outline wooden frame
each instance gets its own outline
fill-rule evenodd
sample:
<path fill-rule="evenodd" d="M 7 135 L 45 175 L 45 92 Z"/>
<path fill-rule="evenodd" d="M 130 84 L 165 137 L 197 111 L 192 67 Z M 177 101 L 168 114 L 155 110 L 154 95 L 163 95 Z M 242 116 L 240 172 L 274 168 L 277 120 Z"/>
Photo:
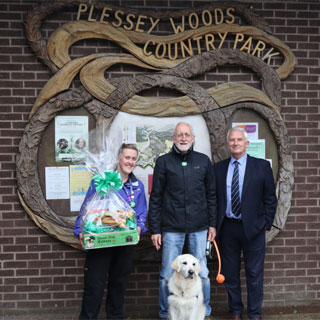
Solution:
<path fill-rule="evenodd" d="M 278 170 L 275 174 L 277 182 L 278 209 L 272 230 L 267 233 L 267 240 L 271 241 L 284 226 L 290 206 L 293 182 L 293 163 L 286 128 L 280 114 L 281 82 L 279 73 L 258 58 L 238 50 L 221 49 L 191 57 L 159 71 L 159 66 L 148 63 L 128 53 L 116 56 L 108 54 L 96 54 L 81 58 L 62 62 L 60 71 L 52 61 L 51 56 L 45 48 L 37 30 L 41 21 L 48 13 L 66 6 L 79 4 L 79 0 L 42 5 L 34 9 L 28 16 L 27 30 L 29 40 L 38 57 L 50 67 L 56 74 L 52 77 L 39 95 L 30 115 L 30 121 L 26 127 L 20 144 L 17 165 L 18 195 L 23 206 L 30 217 L 39 227 L 52 236 L 76 248 L 80 248 L 80 244 L 72 234 L 74 219 L 60 215 L 52 210 L 46 201 L 40 186 L 37 159 L 42 135 L 50 121 L 61 111 L 79 107 L 84 107 L 92 114 L 98 125 L 102 123 L 109 127 L 119 110 L 135 114 L 159 116 L 171 116 L 195 114 L 202 114 L 206 122 L 209 131 L 213 162 L 226 158 L 228 154 L 226 147 L 226 132 L 230 125 L 230 119 L 234 113 L 241 109 L 251 110 L 257 113 L 268 125 L 277 146 L 279 161 Z M 221 66 L 230 64 L 246 66 L 261 78 L 262 90 L 258 90 L 243 84 L 228 83 L 213 88 L 205 89 L 190 79 Z M 116 87 L 105 79 L 104 74 L 109 67 L 116 63 L 128 63 L 149 70 L 148 74 L 131 77 L 121 77 Z M 145 98 L 138 96 L 139 92 L 157 87 L 177 90 L 185 95 L 183 97 L 166 99 Z M 76 74 L 80 74 L 83 87 L 76 89 L 69 89 Z M 142 248 L 151 247 L 151 243 L 145 239 L 138 245 Z M 295 62 L 293 58 L 286 73 L 291 72 Z M 236 4 L 237 11 L 243 12 L 243 6 Z M 264 30 L 269 29 L 262 23 Z M 262 20 L 255 18 L 256 23 Z"/>

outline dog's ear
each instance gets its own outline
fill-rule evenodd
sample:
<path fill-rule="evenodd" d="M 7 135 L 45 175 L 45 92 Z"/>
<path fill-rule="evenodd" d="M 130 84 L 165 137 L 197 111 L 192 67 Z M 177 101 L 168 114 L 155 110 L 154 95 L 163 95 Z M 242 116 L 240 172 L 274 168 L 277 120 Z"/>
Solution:
<path fill-rule="evenodd" d="M 200 264 L 198 260 L 196 260 L 196 264 L 195 273 L 197 275 L 201 272 L 201 268 Z"/>
<path fill-rule="evenodd" d="M 171 266 L 175 271 L 180 272 L 180 265 L 178 257 L 172 262 Z"/>

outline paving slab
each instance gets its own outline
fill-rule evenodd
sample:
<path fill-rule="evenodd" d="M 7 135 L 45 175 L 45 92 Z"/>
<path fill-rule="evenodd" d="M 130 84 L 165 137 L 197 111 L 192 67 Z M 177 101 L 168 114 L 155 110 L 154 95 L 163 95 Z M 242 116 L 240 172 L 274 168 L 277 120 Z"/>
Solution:
<path fill-rule="evenodd" d="M 77 320 L 79 316 L 78 314 L 50 314 L 36 314 L 14 315 L 1 315 L 0 320 Z M 268 315 L 264 315 L 263 320 L 320 320 L 320 313 L 299 313 L 297 314 L 284 314 Z M 133 318 L 129 317 L 125 320 L 159 320 L 156 318 Z M 212 318 L 214 320 L 230 320 L 230 317 L 224 316 L 217 316 Z M 249 318 L 243 317 L 243 320 L 247 320 Z M 103 317 L 99 317 L 99 319 L 106 319 Z"/>

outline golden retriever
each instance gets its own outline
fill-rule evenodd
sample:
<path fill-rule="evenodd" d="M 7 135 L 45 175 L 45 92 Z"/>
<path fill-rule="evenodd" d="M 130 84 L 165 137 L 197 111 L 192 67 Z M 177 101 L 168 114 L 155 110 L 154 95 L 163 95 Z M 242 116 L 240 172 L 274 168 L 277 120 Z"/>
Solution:
<path fill-rule="evenodd" d="M 193 256 L 189 254 L 184 254 L 177 257 L 173 262 L 171 266 L 175 271 L 174 272 L 168 283 L 169 294 L 168 301 L 168 311 L 170 320 L 203 320 L 205 317 L 205 306 L 203 302 L 203 298 L 202 283 L 200 277 L 197 275 L 200 273 L 201 269 L 199 261 Z"/>

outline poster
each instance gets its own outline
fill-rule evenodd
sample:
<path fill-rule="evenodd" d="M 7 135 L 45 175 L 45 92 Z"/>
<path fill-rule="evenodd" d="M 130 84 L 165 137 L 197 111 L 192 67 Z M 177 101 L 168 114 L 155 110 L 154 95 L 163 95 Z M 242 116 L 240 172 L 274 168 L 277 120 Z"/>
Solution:
<path fill-rule="evenodd" d="M 262 158 L 265 159 L 265 140 L 263 139 L 259 139 L 261 140 L 251 140 L 247 149 L 247 153 L 251 156 L 258 158 Z"/>
<path fill-rule="evenodd" d="M 88 116 L 55 116 L 55 158 L 56 162 L 66 162 L 71 161 L 75 158 L 79 159 L 82 158 L 83 160 L 88 149 Z"/>
<path fill-rule="evenodd" d="M 65 166 L 67 167 L 46 167 L 45 170 L 45 179 L 46 195 L 46 199 L 48 200 L 59 199 L 69 199 L 69 167 Z"/>
<path fill-rule="evenodd" d="M 232 123 L 232 127 L 240 127 L 242 128 L 247 132 L 248 138 L 249 141 L 254 140 L 255 140 L 259 139 L 258 135 L 258 131 L 259 127 L 257 126 L 260 124 L 256 123 Z"/>
<path fill-rule="evenodd" d="M 173 143 L 171 139 L 176 124 L 180 122 L 188 122 L 193 128 L 195 137 L 194 150 L 206 154 L 211 160 L 211 148 L 208 129 L 204 118 L 200 115 L 181 117 L 157 117 L 141 116 L 120 112 L 111 124 L 110 132 L 117 133 L 123 137 L 123 142 L 128 143 L 133 143 L 137 144 L 139 151 L 139 156 L 136 169 L 134 171 L 135 175 L 143 182 L 145 189 L 147 200 L 149 197 L 152 184 L 152 177 L 156 159 L 160 156 L 171 151 Z"/>
<path fill-rule="evenodd" d="M 92 175 L 90 174 L 85 166 L 77 165 L 72 165 L 69 167 L 70 171 L 70 211 L 79 211 L 80 209 L 90 184 L 91 178 L 92 180 Z"/>

